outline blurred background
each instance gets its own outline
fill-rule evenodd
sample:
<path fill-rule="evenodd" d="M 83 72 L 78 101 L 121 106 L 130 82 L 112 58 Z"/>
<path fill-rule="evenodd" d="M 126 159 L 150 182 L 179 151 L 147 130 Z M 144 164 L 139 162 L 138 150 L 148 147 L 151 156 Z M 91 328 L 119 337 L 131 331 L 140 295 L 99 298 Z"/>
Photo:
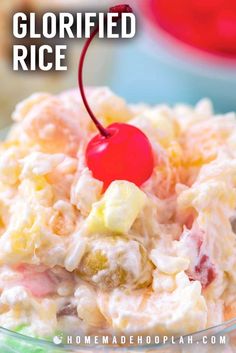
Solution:
<path fill-rule="evenodd" d="M 13 14 L 19 11 L 28 12 L 34 12 L 39 15 L 48 11 L 57 12 L 61 11 L 66 12 L 70 12 L 97 11 L 106 9 L 113 2 L 109 0 L 69 0 L 0 0 L 0 77 L 1 81 L 0 90 L 0 128 L 9 124 L 11 120 L 11 114 L 16 104 L 33 93 L 36 92 L 44 92 L 57 93 L 77 86 L 77 74 L 79 58 L 85 40 L 78 39 L 68 40 L 60 39 L 60 44 L 68 44 L 67 59 L 68 72 L 44 72 L 40 71 L 36 72 L 19 71 L 15 72 L 12 69 L 12 53 L 11 53 L 13 41 L 12 28 L 12 18 Z M 102 40 L 98 40 L 92 45 L 86 60 L 86 69 L 85 76 L 86 84 L 91 85 L 99 85 L 108 84 L 112 74 L 114 58 L 114 43 Z M 40 40 L 40 46 L 44 44 L 55 45 L 54 39 L 46 43 Z M 27 40 L 27 45 L 38 44 L 35 40 Z"/>
<path fill-rule="evenodd" d="M 97 40 L 90 50 L 86 63 L 85 81 L 89 85 L 108 85 L 117 93 L 132 103 L 143 102 L 154 104 L 161 103 L 173 104 L 179 102 L 194 104 L 203 97 L 209 97 L 213 101 L 216 112 L 236 111 L 236 0 L 131 0 L 126 2 L 135 7 L 138 18 L 138 32 L 135 39 L 123 41 Z M 0 0 L 0 76 L 1 80 L 0 93 L 0 127 L 9 124 L 11 113 L 16 103 L 36 91 L 45 91 L 54 93 L 77 86 L 77 66 L 83 42 L 81 39 L 69 41 L 68 72 L 32 73 L 13 72 L 11 66 L 11 47 L 12 43 L 11 24 L 12 14 L 20 10 L 29 9 L 34 12 L 50 10 L 56 11 L 65 10 L 105 9 L 115 2 L 110 0 L 31 0 Z"/>

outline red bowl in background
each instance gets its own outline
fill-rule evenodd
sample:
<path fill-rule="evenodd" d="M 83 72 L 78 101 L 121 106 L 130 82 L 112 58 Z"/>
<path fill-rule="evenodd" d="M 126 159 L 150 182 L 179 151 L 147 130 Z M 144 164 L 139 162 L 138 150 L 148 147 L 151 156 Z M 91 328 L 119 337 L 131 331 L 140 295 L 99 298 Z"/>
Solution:
<path fill-rule="evenodd" d="M 236 59 L 236 0 L 146 0 L 138 2 L 140 7 L 154 27 L 160 27 L 171 35 L 179 40 L 192 46 L 203 50 L 210 53 L 230 58 Z"/>

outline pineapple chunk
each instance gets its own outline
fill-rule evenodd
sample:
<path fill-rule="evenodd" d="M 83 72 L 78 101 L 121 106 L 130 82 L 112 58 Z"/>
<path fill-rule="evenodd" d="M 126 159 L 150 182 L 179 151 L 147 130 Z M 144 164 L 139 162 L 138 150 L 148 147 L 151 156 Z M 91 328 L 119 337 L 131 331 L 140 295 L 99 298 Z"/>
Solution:
<path fill-rule="evenodd" d="M 133 183 L 126 181 L 114 181 L 107 190 L 102 200 L 93 204 L 92 210 L 87 220 L 87 224 L 89 232 L 93 233 L 101 233 L 109 231 L 120 234 L 126 234 L 129 230 L 138 216 L 145 204 L 147 199 L 146 195 Z"/>
<path fill-rule="evenodd" d="M 127 287 L 131 286 L 135 288 L 147 287 L 151 281 L 153 267 L 148 257 L 147 250 L 138 241 L 115 235 L 114 235 L 101 237 L 102 236 L 89 237 L 85 254 L 84 254 L 76 272 L 79 277 L 100 288 L 107 290 L 119 287 Z"/>

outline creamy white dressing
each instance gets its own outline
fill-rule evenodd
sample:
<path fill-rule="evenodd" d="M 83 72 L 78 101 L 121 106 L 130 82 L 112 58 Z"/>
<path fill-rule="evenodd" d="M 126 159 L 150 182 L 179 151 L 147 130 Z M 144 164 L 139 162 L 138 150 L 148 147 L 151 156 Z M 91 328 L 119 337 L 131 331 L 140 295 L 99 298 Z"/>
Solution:
<path fill-rule="evenodd" d="M 172 108 L 167 106 L 129 106 L 122 98 L 115 96 L 107 87 L 87 90 L 93 110 L 105 125 L 115 122 L 127 122 L 140 128 L 149 138 L 153 148 L 155 163 L 155 169 L 149 180 L 138 189 L 126 182 L 116 181 L 112 192 L 103 194 L 103 183 L 94 178 L 86 166 L 85 151 L 87 143 L 95 132 L 76 91 L 66 92 L 57 97 L 42 93 L 34 95 L 17 106 L 12 118 L 19 123 L 14 126 L 0 152 L 0 325 L 13 329 L 22 324 L 27 324 L 32 335 L 47 336 L 59 329 L 69 332 L 116 332 L 150 334 L 185 334 L 221 323 L 227 318 L 236 316 L 236 257 L 235 234 L 231 226 L 231 220 L 236 214 L 236 170 L 235 151 L 236 121 L 233 113 L 215 117 L 209 100 L 202 100 L 194 108 L 180 104 Z M 34 294 L 37 284 L 33 280 L 40 271 L 41 297 Z M 23 264 L 29 266 L 27 274 L 17 268 Z M 87 266 L 84 277 L 81 267 L 84 262 Z M 68 306 L 73 309 L 70 314 L 65 314 Z"/>

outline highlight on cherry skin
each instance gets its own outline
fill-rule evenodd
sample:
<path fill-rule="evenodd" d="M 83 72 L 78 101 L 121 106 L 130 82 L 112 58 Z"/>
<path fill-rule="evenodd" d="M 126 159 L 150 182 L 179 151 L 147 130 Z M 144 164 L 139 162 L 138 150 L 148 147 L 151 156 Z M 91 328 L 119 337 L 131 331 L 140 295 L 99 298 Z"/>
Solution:
<path fill-rule="evenodd" d="M 99 132 L 88 144 L 86 150 L 86 160 L 88 168 L 92 171 L 93 176 L 104 183 L 104 190 L 109 186 L 112 181 L 119 180 L 126 180 L 132 182 L 138 186 L 140 186 L 149 179 L 152 174 L 154 167 L 154 160 L 152 148 L 150 142 L 145 134 L 139 129 L 131 125 L 124 123 L 115 123 L 105 128 L 97 119 L 94 115 L 87 100 L 84 88 L 83 77 L 83 68 L 86 55 L 89 47 L 99 30 L 98 26 L 91 34 L 90 38 L 86 42 L 80 57 L 78 76 L 78 80 L 81 96 L 87 111 Z M 128 5 L 118 5 L 110 8 L 109 12 L 121 14 L 117 18 L 117 22 L 123 13 L 132 12 L 132 8 Z"/>

